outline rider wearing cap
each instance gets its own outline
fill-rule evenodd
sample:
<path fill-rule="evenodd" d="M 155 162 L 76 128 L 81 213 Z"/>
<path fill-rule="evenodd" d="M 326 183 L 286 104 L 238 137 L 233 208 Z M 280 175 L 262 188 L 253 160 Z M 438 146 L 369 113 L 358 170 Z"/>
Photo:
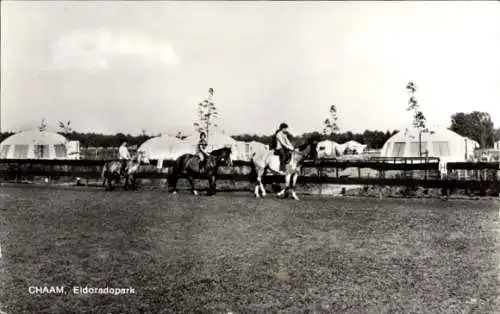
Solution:
<path fill-rule="evenodd" d="M 127 164 L 128 160 L 132 159 L 131 158 L 129 151 L 127 147 L 127 143 L 124 141 L 121 145 L 119 149 L 119 158 L 121 162 L 120 176 L 121 175 L 123 175 L 125 171 Z"/>
<path fill-rule="evenodd" d="M 287 134 L 288 130 L 288 125 L 285 123 L 281 123 L 278 129 L 275 134 L 275 154 L 280 157 L 280 170 L 285 171 L 286 165 L 289 161 L 291 155 L 291 151 L 295 149 L 293 145 L 288 138 Z"/>

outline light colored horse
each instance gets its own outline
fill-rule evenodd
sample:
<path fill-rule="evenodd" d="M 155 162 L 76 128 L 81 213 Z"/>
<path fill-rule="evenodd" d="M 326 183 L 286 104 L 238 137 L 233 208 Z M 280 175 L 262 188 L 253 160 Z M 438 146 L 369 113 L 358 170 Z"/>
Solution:
<path fill-rule="evenodd" d="M 267 195 L 263 184 L 262 179 L 267 169 L 268 169 L 275 174 L 285 176 L 285 186 L 277 195 L 278 197 L 285 196 L 286 191 L 291 190 L 291 195 L 295 200 L 299 200 L 296 194 L 295 189 L 296 182 L 300 173 L 303 162 L 308 158 L 315 159 L 317 158 L 317 140 L 311 140 L 306 144 L 302 145 L 297 149 L 291 152 L 291 159 L 285 168 L 285 172 L 280 171 L 280 163 L 279 156 L 274 155 L 274 151 L 265 151 L 257 152 L 252 155 L 251 162 L 252 169 L 251 176 L 251 182 L 256 177 L 257 183 L 254 190 L 255 197 L 259 198 L 261 193 L 263 198 Z"/>
<path fill-rule="evenodd" d="M 113 190 L 116 184 L 120 183 L 121 179 L 120 173 L 121 165 L 121 161 L 112 161 L 104 164 L 101 177 L 103 181 L 102 184 L 104 186 L 109 190 Z M 131 185 L 133 188 L 135 185 L 135 175 L 138 171 L 141 164 L 149 164 L 149 160 L 143 151 L 139 151 L 128 161 L 125 176 L 124 174 L 125 181 L 124 188 L 127 189 Z"/>

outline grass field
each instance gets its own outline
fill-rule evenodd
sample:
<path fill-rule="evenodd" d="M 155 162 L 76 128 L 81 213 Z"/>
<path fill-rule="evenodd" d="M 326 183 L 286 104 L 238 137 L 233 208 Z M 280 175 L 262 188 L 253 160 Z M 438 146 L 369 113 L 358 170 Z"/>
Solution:
<path fill-rule="evenodd" d="M 121 191 L 109 192 L 88 188 L 61 188 L 25 187 L 0 187 L 0 310 L 10 313 L 250 313 L 496 313 L 498 290 L 498 235 L 499 201 L 420 200 L 356 198 L 334 198 L 306 196 L 300 202 L 274 199 L 255 199 L 248 193 L 221 193 L 214 197 L 194 196 L 184 193 L 173 195 L 156 191 L 126 192 Z M 72 286 L 135 288 L 134 295 L 74 295 Z M 30 295 L 28 286 L 65 286 L 66 295 Z"/>

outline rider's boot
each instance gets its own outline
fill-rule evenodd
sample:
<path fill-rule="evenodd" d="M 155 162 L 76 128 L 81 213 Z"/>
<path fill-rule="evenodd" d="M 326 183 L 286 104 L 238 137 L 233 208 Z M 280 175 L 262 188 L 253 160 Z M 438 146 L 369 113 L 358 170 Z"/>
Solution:
<path fill-rule="evenodd" d="M 286 174 L 285 170 L 286 172 L 286 165 L 284 163 L 280 161 L 279 172 L 280 175 L 284 175 Z"/>
<path fill-rule="evenodd" d="M 286 170 L 286 165 L 284 161 L 282 159 L 280 162 L 280 171 L 285 172 Z"/>

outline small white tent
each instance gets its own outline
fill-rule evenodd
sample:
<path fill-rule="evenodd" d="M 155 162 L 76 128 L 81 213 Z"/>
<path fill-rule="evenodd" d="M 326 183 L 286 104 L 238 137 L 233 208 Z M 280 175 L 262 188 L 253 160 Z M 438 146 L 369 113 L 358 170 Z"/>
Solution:
<path fill-rule="evenodd" d="M 494 147 L 496 150 L 500 150 L 500 141 L 498 141 L 494 143 Z"/>
<path fill-rule="evenodd" d="M 476 141 L 469 138 L 465 138 L 467 139 L 468 150 L 471 150 L 471 153 L 474 149 L 478 149 L 480 148 L 480 144 Z"/>
<path fill-rule="evenodd" d="M 245 160 L 249 161 L 250 160 L 253 153 L 258 152 L 264 151 L 269 149 L 268 146 L 260 142 L 254 141 L 250 141 L 252 142 L 238 142 L 238 150 L 239 156 L 238 158 L 234 157 L 232 158 L 236 159 Z"/>
<path fill-rule="evenodd" d="M 334 141 L 328 140 L 323 140 L 325 141 L 320 141 L 317 146 L 318 157 L 321 158 L 331 157 L 335 157 L 337 154 L 341 155 L 343 154 L 343 150 L 341 145 Z"/>
<path fill-rule="evenodd" d="M 7 159 L 68 159 L 68 140 L 63 136 L 55 132 L 41 131 L 35 129 L 17 133 L 7 138 L 2 142 L 0 144 L 0 158 Z"/>
<path fill-rule="evenodd" d="M 360 154 L 366 149 L 367 145 L 365 145 L 353 140 L 351 140 L 347 142 L 340 145 L 340 150 L 342 154 L 343 154 L 346 149 L 348 149 L 352 151 L 354 151 L 358 154 Z"/>
<path fill-rule="evenodd" d="M 428 157 L 437 157 L 446 162 L 456 162 L 465 161 L 473 151 L 475 145 L 472 141 L 465 138 L 452 131 L 445 128 L 431 128 L 429 133 L 422 133 L 421 142 L 421 153 L 428 152 Z M 386 157 L 418 157 L 419 151 L 419 139 L 418 130 L 414 128 L 406 128 L 389 138 L 384 145 L 382 149 L 381 156 Z"/>
<path fill-rule="evenodd" d="M 138 151 L 144 151 L 149 159 L 158 160 L 171 160 L 175 159 L 184 154 L 189 153 L 194 153 L 195 151 L 192 146 L 188 143 L 175 137 L 170 136 L 166 135 L 156 137 L 152 138 L 146 141 L 139 147 Z"/>
<path fill-rule="evenodd" d="M 247 143 L 245 142 L 235 141 L 235 143 L 231 145 L 230 146 L 232 150 L 232 153 L 231 158 L 234 160 L 250 160 L 248 159 L 248 155 L 246 152 L 247 147 Z"/>
<path fill-rule="evenodd" d="M 252 141 L 248 143 L 249 151 L 250 154 L 256 152 L 260 152 L 265 150 L 269 150 L 269 146 L 263 143 L 256 141 Z"/>

